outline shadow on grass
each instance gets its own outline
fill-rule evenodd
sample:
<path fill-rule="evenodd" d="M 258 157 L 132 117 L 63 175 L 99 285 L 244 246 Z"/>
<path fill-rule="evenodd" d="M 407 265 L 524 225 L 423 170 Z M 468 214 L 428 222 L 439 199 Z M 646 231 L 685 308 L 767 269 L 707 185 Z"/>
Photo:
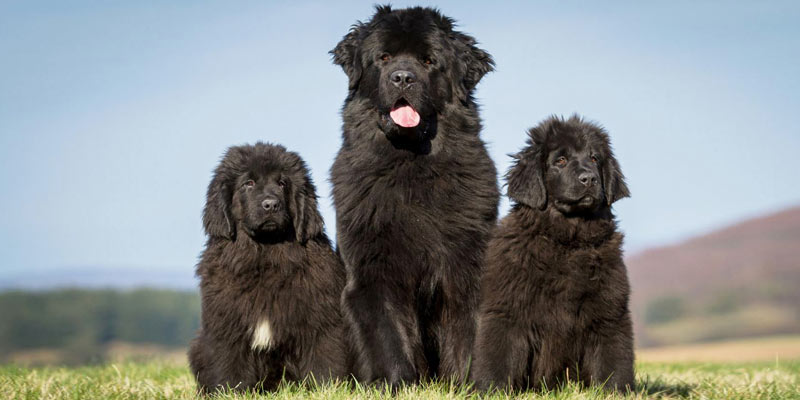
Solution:
<path fill-rule="evenodd" d="M 639 380 L 636 385 L 636 392 L 646 394 L 650 397 L 658 398 L 663 397 L 675 397 L 688 398 L 693 391 L 694 386 L 686 383 L 668 383 L 658 379 L 650 379 L 649 377 L 643 380 Z"/>

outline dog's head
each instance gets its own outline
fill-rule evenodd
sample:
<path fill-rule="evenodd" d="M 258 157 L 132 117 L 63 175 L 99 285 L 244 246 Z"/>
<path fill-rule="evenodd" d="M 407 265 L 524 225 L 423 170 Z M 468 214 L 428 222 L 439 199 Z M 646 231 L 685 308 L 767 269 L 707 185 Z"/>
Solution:
<path fill-rule="evenodd" d="M 390 6 L 378 6 L 376 12 L 368 23 L 357 23 L 331 53 L 335 64 L 340 65 L 348 76 L 350 93 L 348 100 L 358 97 L 368 100 L 377 112 L 380 127 L 388 137 L 399 137 L 423 139 L 435 134 L 437 115 L 441 114 L 446 104 L 456 102 L 466 103 L 470 101 L 473 90 L 483 75 L 493 69 L 493 62 L 489 54 L 475 46 L 476 41 L 472 37 L 454 30 L 454 21 L 442 15 L 435 9 L 418 7 L 396 10 L 392 10 Z"/>
<path fill-rule="evenodd" d="M 515 162 L 507 175 L 509 197 L 519 204 L 541 209 L 551 206 L 565 214 L 578 214 L 593 213 L 602 208 L 608 208 L 619 199 L 630 196 L 618 163 L 613 154 L 608 134 L 600 126 L 584 121 L 576 115 L 567 120 L 556 117 L 551 117 L 529 131 L 529 137 L 525 148 L 514 156 Z"/>
<path fill-rule="evenodd" d="M 209 186 L 203 220 L 206 233 L 211 237 L 235 240 L 238 233 L 242 232 L 257 241 L 296 240 L 303 243 L 309 239 L 322 234 L 323 222 L 318 210 L 315 189 L 304 162 L 296 153 L 286 151 L 283 146 L 258 143 L 254 145 L 237 146 L 229 148 L 216 170 Z"/>

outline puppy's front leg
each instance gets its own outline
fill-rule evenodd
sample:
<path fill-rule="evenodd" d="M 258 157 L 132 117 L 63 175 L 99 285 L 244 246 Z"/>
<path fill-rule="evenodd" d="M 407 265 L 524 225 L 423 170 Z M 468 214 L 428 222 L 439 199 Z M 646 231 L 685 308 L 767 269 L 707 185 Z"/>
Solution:
<path fill-rule="evenodd" d="M 526 380 L 525 371 L 529 368 L 528 364 L 531 350 L 525 331 L 521 329 L 512 321 L 505 317 L 485 314 L 479 319 L 472 363 L 472 377 L 478 390 L 485 391 L 491 388 L 505 389 L 522 387 Z"/>
<path fill-rule="evenodd" d="M 604 334 L 595 336 L 585 350 L 580 372 L 581 378 L 586 384 L 605 384 L 605 389 L 629 391 L 634 389 L 634 357 L 631 322 L 629 316 L 625 315 L 622 319 L 612 326 L 608 326 L 598 330 Z"/>

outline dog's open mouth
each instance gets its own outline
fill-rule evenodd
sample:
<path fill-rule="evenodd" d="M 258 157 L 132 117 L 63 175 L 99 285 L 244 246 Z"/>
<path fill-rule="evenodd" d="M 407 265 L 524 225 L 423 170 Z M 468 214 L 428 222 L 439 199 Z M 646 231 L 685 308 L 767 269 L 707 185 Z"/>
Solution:
<path fill-rule="evenodd" d="M 406 128 L 412 128 L 418 126 L 421 118 L 419 114 L 404 98 L 400 98 L 395 104 L 389 114 L 393 122 L 399 126 Z"/>

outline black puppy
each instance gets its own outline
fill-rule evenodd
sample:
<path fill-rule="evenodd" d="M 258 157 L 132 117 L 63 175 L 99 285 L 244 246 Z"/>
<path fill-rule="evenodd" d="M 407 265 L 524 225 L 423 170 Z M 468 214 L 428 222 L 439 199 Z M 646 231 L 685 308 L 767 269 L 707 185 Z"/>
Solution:
<path fill-rule="evenodd" d="M 253 146 L 230 147 L 216 171 L 208 190 L 203 220 L 209 238 L 197 269 L 202 297 L 202 327 L 189 352 L 190 365 L 202 393 L 222 388 L 270 390 L 282 379 L 299 380 L 311 374 L 320 381 L 349 374 L 343 321 L 339 304 L 345 281 L 345 271 L 323 231 L 323 221 L 318 211 L 315 189 L 304 163 L 298 155 L 280 146 L 258 143 Z"/>
<path fill-rule="evenodd" d="M 381 5 L 369 22 L 356 24 L 333 51 L 334 62 L 343 68 L 349 79 L 349 92 L 343 108 L 343 142 L 330 173 L 337 216 L 337 243 L 348 272 L 348 282 L 343 296 L 345 315 L 350 321 L 359 357 L 358 379 L 371 382 L 387 382 L 394 386 L 423 377 L 465 378 L 474 339 L 481 267 L 489 234 L 496 221 L 499 196 L 495 167 L 480 137 L 480 117 L 472 93 L 482 76 L 493 69 L 489 54 L 475 46 L 475 39 L 454 29 L 454 22 L 433 9 L 417 7 L 397 10 Z"/>
<path fill-rule="evenodd" d="M 629 285 L 621 251 L 623 236 L 617 230 L 611 206 L 615 201 L 630 195 L 623 176 L 611 150 L 608 136 L 602 128 L 573 116 L 568 120 L 552 117 L 529 131 L 528 146 L 515 156 L 516 162 L 507 175 L 509 197 L 516 202 L 508 216 L 502 220 L 489 244 L 486 269 L 482 282 L 482 295 L 474 357 L 473 377 L 478 388 L 501 387 L 517 389 L 551 387 L 568 377 L 578 379 L 587 384 L 605 384 L 607 388 L 632 388 L 634 383 L 632 327 L 628 305 Z"/>

